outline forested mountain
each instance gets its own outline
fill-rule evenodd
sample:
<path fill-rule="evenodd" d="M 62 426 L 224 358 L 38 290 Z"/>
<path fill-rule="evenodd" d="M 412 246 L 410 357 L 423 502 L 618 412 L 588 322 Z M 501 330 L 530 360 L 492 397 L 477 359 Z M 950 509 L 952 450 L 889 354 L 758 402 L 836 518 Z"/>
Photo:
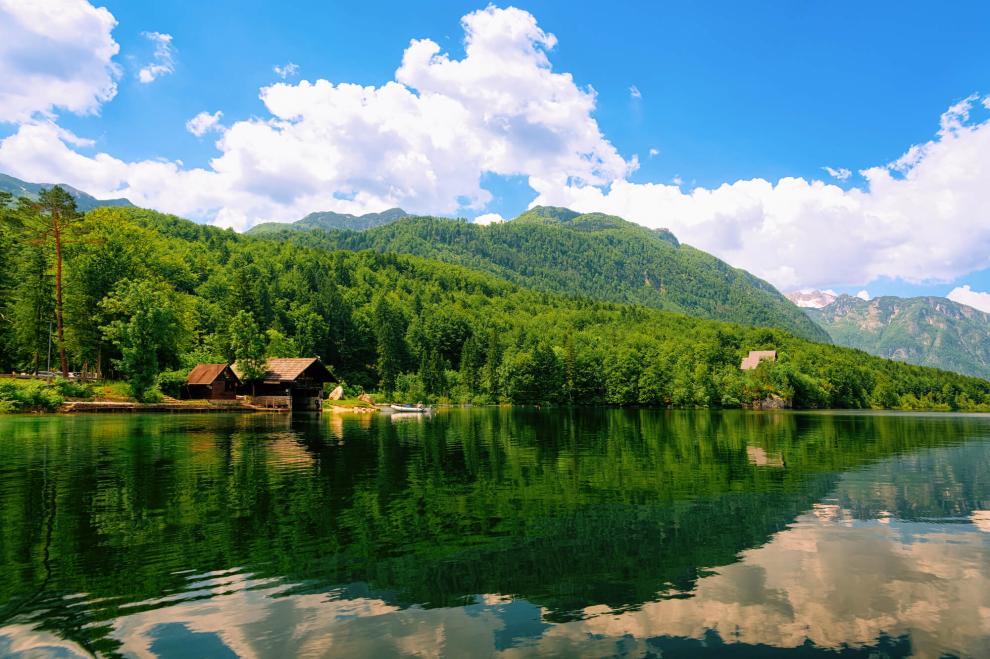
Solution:
<path fill-rule="evenodd" d="M 64 244 L 64 315 L 66 351 L 71 368 L 124 376 L 135 386 L 146 386 L 148 373 L 159 374 L 159 385 L 183 380 L 192 364 L 269 356 L 320 355 L 348 387 L 382 390 L 410 400 L 639 404 L 681 406 L 737 406 L 779 395 L 802 407 L 874 407 L 990 409 L 990 381 L 870 357 L 862 352 L 804 340 L 779 329 L 750 327 L 688 317 L 645 307 L 528 290 L 489 274 L 425 258 L 372 251 L 332 251 L 254 238 L 141 209 L 99 208 L 65 227 L 73 239 Z M 47 353 L 53 306 L 53 246 L 22 232 L 23 216 L 32 206 L 13 210 L 0 207 L 0 370 L 36 368 Z M 740 358 L 753 349 L 777 349 L 779 360 L 745 372 L 739 370 Z M 35 227 L 45 225 L 45 215 L 33 219 Z"/>
<path fill-rule="evenodd" d="M 0 192 L 10 193 L 14 198 L 23 197 L 30 199 L 36 199 L 38 194 L 41 190 L 51 188 L 54 184 L 47 184 L 29 183 L 8 175 L 0 173 Z M 77 210 L 84 212 L 100 206 L 130 207 L 134 205 L 128 199 L 116 199 L 100 200 L 87 193 L 65 184 L 59 185 L 75 199 Z"/>
<path fill-rule="evenodd" d="M 693 316 L 759 326 L 779 327 L 809 339 L 828 342 L 828 336 L 771 285 L 704 252 L 679 243 L 668 230 L 652 230 L 614 216 L 597 213 L 580 214 L 565 208 L 535 207 L 512 221 L 483 226 L 457 220 L 429 217 L 410 217 L 362 233 L 342 231 L 277 232 L 268 235 L 303 246 L 356 250 L 366 249 L 416 255 L 482 270 L 531 289 L 583 296 L 615 302 L 632 303 Z"/>
<path fill-rule="evenodd" d="M 844 295 L 820 309 L 806 309 L 808 315 L 827 331 L 836 344 L 860 349 L 875 355 L 913 364 L 935 367 L 990 379 L 990 315 L 942 297 L 921 297 L 903 298 L 890 296 L 880 297 L 868 301 Z"/>
<path fill-rule="evenodd" d="M 408 216 L 406 212 L 398 208 L 394 208 L 378 213 L 370 213 L 358 216 L 327 211 L 310 213 L 302 219 L 292 223 L 267 222 L 256 225 L 245 233 L 253 235 L 258 235 L 286 230 L 295 231 L 314 229 L 331 230 L 335 229 L 360 231 L 388 224 Z"/>

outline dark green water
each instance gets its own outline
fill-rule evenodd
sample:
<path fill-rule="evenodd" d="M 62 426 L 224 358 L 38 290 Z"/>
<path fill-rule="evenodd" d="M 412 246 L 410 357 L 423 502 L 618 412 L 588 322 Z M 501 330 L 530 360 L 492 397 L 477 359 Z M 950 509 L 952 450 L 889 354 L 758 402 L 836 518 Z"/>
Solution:
<path fill-rule="evenodd" d="M 671 412 L 604 410 L 585 412 L 488 409 L 442 412 L 430 418 L 241 416 L 0 417 L 0 656 L 394 656 L 593 656 L 811 657 L 990 656 L 990 418 L 977 416 Z"/>

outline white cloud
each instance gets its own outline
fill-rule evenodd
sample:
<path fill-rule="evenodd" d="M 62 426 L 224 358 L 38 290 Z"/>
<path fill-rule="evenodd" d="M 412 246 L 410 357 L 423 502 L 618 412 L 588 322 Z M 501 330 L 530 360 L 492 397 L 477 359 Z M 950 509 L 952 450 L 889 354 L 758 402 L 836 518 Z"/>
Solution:
<path fill-rule="evenodd" d="M 868 301 L 872 298 L 868 291 L 864 289 L 860 291 L 854 296 L 862 300 Z"/>
<path fill-rule="evenodd" d="M 480 185 L 483 174 L 530 176 L 560 184 L 603 185 L 627 175 L 637 166 L 635 157 L 627 162 L 603 136 L 594 117 L 595 90 L 578 86 L 570 74 L 553 72 L 546 52 L 555 46 L 555 37 L 539 28 L 534 17 L 523 10 L 490 7 L 464 16 L 465 57 L 454 60 L 429 39 L 411 41 L 392 82 L 376 87 L 318 80 L 276 84 L 262 89 L 259 95 L 271 116 L 233 122 L 217 142 L 220 152 L 207 169 L 185 169 L 180 163 L 157 160 L 126 162 L 105 153 L 89 155 L 74 149 L 57 128 L 48 124 L 26 125 L 0 143 L 0 170 L 32 180 L 63 180 L 96 195 L 126 196 L 136 204 L 242 228 L 266 219 L 293 219 L 317 209 L 359 213 L 400 206 L 413 212 L 450 213 L 484 209 L 492 195 Z"/>
<path fill-rule="evenodd" d="M 290 62 L 284 65 L 277 65 L 273 67 L 273 71 L 283 80 L 287 78 L 297 76 L 300 67 L 294 63 Z"/>
<path fill-rule="evenodd" d="M 947 298 L 961 304 L 966 305 L 990 314 L 990 292 L 973 291 L 969 285 L 964 285 L 955 288 L 947 294 Z"/>
<path fill-rule="evenodd" d="M 832 177 L 840 181 L 844 181 L 850 178 L 852 174 L 851 170 L 844 168 L 840 168 L 836 169 L 828 166 L 821 168 L 828 173 Z"/>
<path fill-rule="evenodd" d="M 642 93 L 636 85 L 629 86 L 630 97 L 634 99 L 642 99 Z"/>
<path fill-rule="evenodd" d="M 110 12 L 79 0 L 0 0 L 0 122 L 24 122 L 40 116 L 52 117 L 57 109 L 64 109 L 77 114 L 92 114 L 98 112 L 101 105 L 116 94 L 119 69 L 112 59 L 120 50 L 111 33 L 116 21 Z"/>
<path fill-rule="evenodd" d="M 138 79 L 141 83 L 148 84 L 160 77 L 174 72 L 174 49 L 172 45 L 172 35 L 156 32 L 142 32 L 142 35 L 154 44 L 154 51 L 152 60 L 138 71 Z"/>
<path fill-rule="evenodd" d="M 659 149 L 655 148 L 650 148 L 649 151 L 649 157 L 652 158 L 658 156 L 660 152 Z"/>
<path fill-rule="evenodd" d="M 990 266 L 990 121 L 971 122 L 976 96 L 954 105 L 943 116 L 935 139 L 912 148 L 892 164 L 864 169 L 865 188 L 845 189 L 819 181 L 785 177 L 774 183 L 761 179 L 741 180 L 711 189 L 697 188 L 683 193 L 678 187 L 656 183 L 633 183 L 624 178 L 617 179 L 607 188 L 530 177 L 530 185 L 539 192 L 535 203 L 612 213 L 652 227 L 670 227 L 680 239 L 761 276 L 785 290 L 834 284 L 861 285 L 880 277 L 901 278 L 910 282 L 947 281 Z"/>
<path fill-rule="evenodd" d="M 476 224 L 484 225 L 503 222 L 506 220 L 499 213 L 486 213 L 475 217 L 473 221 Z"/>
<path fill-rule="evenodd" d="M 225 128 L 218 122 L 222 116 L 222 111 L 216 111 L 213 115 L 205 111 L 199 113 L 190 120 L 186 122 L 186 130 L 199 138 L 210 131 L 217 131 L 222 132 Z"/>

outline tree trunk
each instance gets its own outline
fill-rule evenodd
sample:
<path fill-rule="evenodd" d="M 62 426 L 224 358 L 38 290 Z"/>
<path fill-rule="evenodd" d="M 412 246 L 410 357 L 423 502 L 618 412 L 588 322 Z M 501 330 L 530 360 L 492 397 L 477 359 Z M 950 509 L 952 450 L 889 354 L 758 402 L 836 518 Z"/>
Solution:
<path fill-rule="evenodd" d="M 61 370 L 63 378 L 68 378 L 68 369 L 64 339 L 62 296 L 62 253 L 61 230 L 61 219 L 57 217 L 53 219 L 53 224 L 56 253 L 56 318 Z"/>

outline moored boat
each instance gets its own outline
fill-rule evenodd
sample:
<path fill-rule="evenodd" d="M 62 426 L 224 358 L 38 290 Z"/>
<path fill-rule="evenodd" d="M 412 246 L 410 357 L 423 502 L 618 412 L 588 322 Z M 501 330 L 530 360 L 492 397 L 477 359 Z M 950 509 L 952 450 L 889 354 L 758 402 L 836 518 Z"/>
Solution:
<path fill-rule="evenodd" d="M 392 404 L 391 409 L 397 412 L 416 413 L 427 413 L 432 411 L 432 408 L 418 404 L 414 405 Z"/>

